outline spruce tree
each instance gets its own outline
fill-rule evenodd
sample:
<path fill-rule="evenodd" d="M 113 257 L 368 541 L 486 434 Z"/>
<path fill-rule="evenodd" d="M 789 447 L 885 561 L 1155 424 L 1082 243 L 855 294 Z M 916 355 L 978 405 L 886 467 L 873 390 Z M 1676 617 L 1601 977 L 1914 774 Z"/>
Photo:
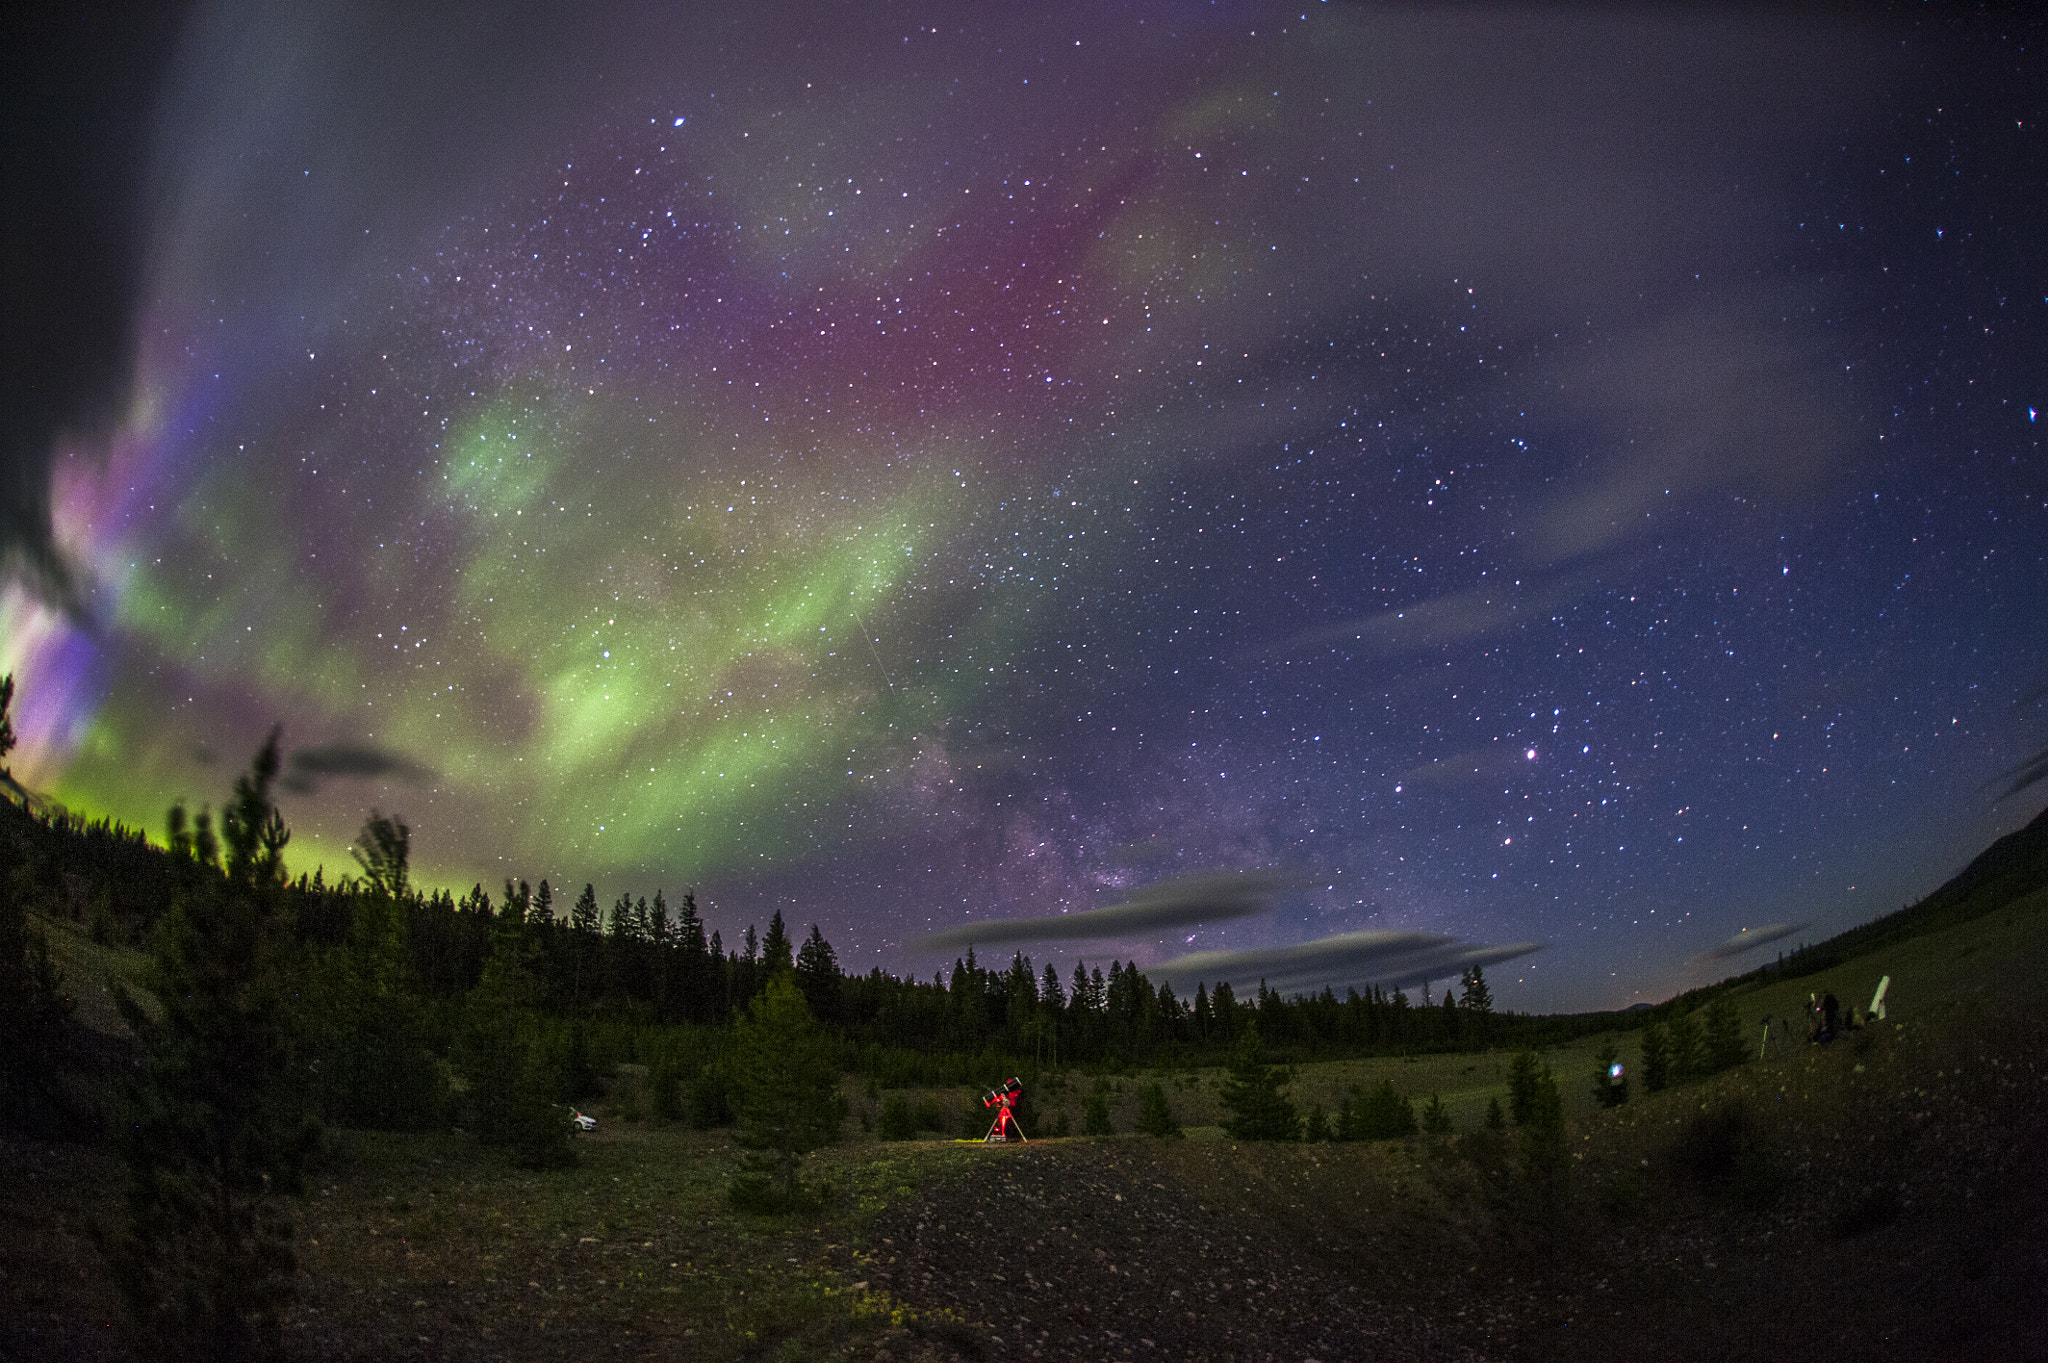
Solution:
<path fill-rule="evenodd" d="M 61 1054 L 65 1021 L 73 1008 L 42 932 L 29 930 L 26 901 L 31 883 L 27 876 L 0 872 L 0 1114 L 0 1120 L 28 1127 L 50 1124 L 60 1101 L 52 1059 Z M 12 674 L 0 679 L 0 779 L 10 776 L 4 759 L 16 742 L 9 713 L 15 689 Z"/>
<path fill-rule="evenodd" d="M 841 976 L 835 952 L 824 938 L 818 926 L 813 923 L 809 936 L 796 956 L 794 971 L 797 984 L 814 1016 L 827 1024 L 836 1020 Z"/>
<path fill-rule="evenodd" d="M 1293 1104 L 1283 1095 L 1289 1081 L 1280 1069 L 1265 1066 L 1257 1021 L 1247 1018 L 1243 1032 L 1232 1050 L 1229 1066 L 1218 1097 L 1231 1116 L 1223 1123 L 1228 1133 L 1239 1140 L 1292 1141 L 1299 1137 L 1299 1121 Z"/>
<path fill-rule="evenodd" d="M 1492 1014 L 1493 1001 L 1481 967 L 1475 963 L 1465 972 L 1462 981 L 1462 1006 L 1474 1014 L 1483 1016 Z"/>
<path fill-rule="evenodd" d="M 792 947 L 780 911 L 776 910 L 772 915 L 768 930 L 761 944 L 761 963 L 768 974 L 793 969 Z"/>
<path fill-rule="evenodd" d="M 277 1312 L 291 1298 L 296 1267 L 284 1198 L 297 1193 L 319 1134 L 295 1079 L 290 937 L 281 914 L 282 849 L 289 837 L 268 796 L 278 766 L 275 731 L 241 779 L 227 817 L 232 878 L 207 880 L 179 898 L 157 928 L 147 980 L 161 1008 L 156 1018 L 124 992 L 117 1002 L 142 1045 L 142 1069 L 128 1088 L 114 1146 L 126 1169 L 125 1222 L 95 1233 L 127 1305 L 140 1353 L 152 1358 L 237 1359 L 264 1356 L 278 1349 Z"/>

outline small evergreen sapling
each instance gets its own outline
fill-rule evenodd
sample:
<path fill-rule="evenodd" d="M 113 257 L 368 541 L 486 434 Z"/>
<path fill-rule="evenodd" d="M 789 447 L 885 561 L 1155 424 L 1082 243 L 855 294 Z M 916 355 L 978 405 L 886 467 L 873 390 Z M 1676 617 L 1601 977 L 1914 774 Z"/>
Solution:
<path fill-rule="evenodd" d="M 1541 1066 L 1534 1052 L 1523 1050 L 1511 1059 L 1508 1076 L 1509 1096 L 1509 1114 L 1517 1128 L 1530 1123 Z"/>
<path fill-rule="evenodd" d="M 1109 1093 L 1107 1081 L 1098 1079 L 1084 1100 L 1083 1109 L 1083 1135 L 1090 1137 L 1106 1137 L 1114 1134 L 1108 1101 Z"/>
<path fill-rule="evenodd" d="M 1232 1115 L 1224 1124 L 1228 1133 L 1239 1140 L 1292 1141 L 1298 1138 L 1300 1123 L 1293 1104 L 1284 1096 L 1289 1080 L 1281 1070 L 1266 1066 L 1256 1021 L 1248 1018 L 1231 1054 L 1230 1063 L 1218 1097 Z"/>
<path fill-rule="evenodd" d="M 846 1112 L 828 1039 L 819 1032 L 789 968 L 774 970 L 765 989 L 734 1028 L 732 1074 L 738 1091 L 736 1140 L 748 1151 L 740 1175 L 731 1183 L 730 1196 L 735 1205 L 749 1211 L 799 1210 L 814 1204 L 798 1177 L 803 1156 L 838 1137 Z"/>
<path fill-rule="evenodd" d="M 1144 1085 L 1139 1091 L 1139 1111 L 1136 1128 L 1139 1134 L 1163 1138 L 1179 1138 L 1183 1132 L 1162 1085 L 1154 1080 Z"/>
<path fill-rule="evenodd" d="M 1651 1093 L 1660 1092 L 1668 1086 L 1672 1077 L 1670 1045 L 1667 1032 L 1662 1024 L 1652 1023 L 1644 1028 L 1641 1040 L 1641 1072 L 1645 1091 Z"/>

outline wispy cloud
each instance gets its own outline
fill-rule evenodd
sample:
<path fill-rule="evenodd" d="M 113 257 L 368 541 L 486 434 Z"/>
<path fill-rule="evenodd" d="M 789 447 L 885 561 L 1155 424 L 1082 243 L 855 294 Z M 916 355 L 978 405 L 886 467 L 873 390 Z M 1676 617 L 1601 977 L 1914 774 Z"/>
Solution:
<path fill-rule="evenodd" d="M 1541 619 L 1583 592 L 1588 581 L 1573 574 L 1540 586 L 1506 585 L 1443 595 L 1401 607 L 1339 622 L 1298 633 L 1261 652 L 1266 656 L 1288 655 L 1326 647 L 1339 647 L 1368 656 L 1390 656 L 1440 646 L 1462 643 L 1500 633 L 1532 619 Z"/>
<path fill-rule="evenodd" d="M 1287 947 L 1196 952 L 1149 967 L 1147 977 L 1168 982 L 1185 993 L 1201 982 L 1229 981 L 1235 990 L 1261 982 L 1284 994 L 1371 985 L 1402 987 L 1458 976 L 1467 966 L 1496 964 L 1541 950 L 1541 943 L 1490 944 L 1470 942 L 1446 935 L 1409 931 L 1367 930 L 1341 934 Z"/>
<path fill-rule="evenodd" d="M 296 750 L 290 754 L 282 783 L 285 788 L 299 794 L 314 793 L 322 781 L 335 778 L 358 779 L 393 778 L 415 784 L 431 780 L 434 774 L 428 769 L 400 755 L 368 744 L 352 743 L 344 740 L 323 746 Z"/>
<path fill-rule="evenodd" d="M 1269 910 L 1276 895 L 1303 882 L 1291 876 L 1273 872 L 1254 871 L 1238 873 L 1214 873 L 1179 878 L 1146 887 L 1125 903 L 1076 913 L 1028 919 L 994 920 L 963 924 L 931 934 L 926 940 L 935 950 L 1049 940 L 1129 937 L 1248 916 Z"/>
<path fill-rule="evenodd" d="M 1723 942 L 1696 955 L 1693 961 L 1702 963 L 1728 959 L 1769 943 L 1781 940 L 1802 930 L 1807 924 L 1802 922 L 1791 924 L 1774 924 L 1754 929 L 1745 928 Z"/>

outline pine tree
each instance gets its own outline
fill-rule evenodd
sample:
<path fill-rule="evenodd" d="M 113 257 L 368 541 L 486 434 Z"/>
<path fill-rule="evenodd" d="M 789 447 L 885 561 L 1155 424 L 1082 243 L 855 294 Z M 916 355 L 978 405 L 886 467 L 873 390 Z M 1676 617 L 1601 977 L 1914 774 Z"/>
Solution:
<path fill-rule="evenodd" d="M 812 1204 L 798 1177 L 803 1156 L 836 1138 L 846 1115 L 828 1039 L 821 1035 L 790 973 L 777 970 L 733 1030 L 731 1071 L 738 1091 L 736 1140 L 750 1153 L 729 1192 L 736 1206 L 751 1210 L 794 1210 Z"/>
<path fill-rule="evenodd" d="M 118 997 L 123 1015 L 143 1044 L 142 1070 L 125 1095 L 126 1116 L 117 1129 L 116 1150 L 126 1168 L 125 1225 L 95 1232 L 126 1302 L 142 1354 L 156 1358 L 250 1358 L 276 1351 L 278 1310 L 292 1297 L 296 1264 L 282 1197 L 296 1194 L 319 1135 L 294 1079 L 290 939 L 280 915 L 281 850 L 289 836 L 268 797 L 278 767 L 275 732 L 237 785 L 228 818 L 233 879 L 208 883 L 179 898 L 157 929 L 147 981 L 161 1008 L 156 1019 L 125 993 Z"/>
<path fill-rule="evenodd" d="M 1283 1095 L 1289 1081 L 1279 1069 L 1265 1066 L 1257 1021 L 1247 1019 L 1244 1031 L 1231 1053 L 1229 1068 L 1219 1091 L 1219 1099 L 1231 1114 L 1224 1127 L 1234 1137 L 1241 1140 L 1292 1141 L 1299 1136 L 1299 1121 L 1293 1104 Z"/>
<path fill-rule="evenodd" d="M 1424 1132 L 1430 1134 L 1450 1134 L 1454 1128 L 1448 1109 L 1439 1096 L 1433 1092 L 1421 1113 L 1421 1125 Z"/>
<path fill-rule="evenodd" d="M 1507 1124 L 1506 1115 L 1500 1104 L 1497 1096 L 1490 1096 L 1484 1124 L 1488 1131 L 1505 1131 Z"/>

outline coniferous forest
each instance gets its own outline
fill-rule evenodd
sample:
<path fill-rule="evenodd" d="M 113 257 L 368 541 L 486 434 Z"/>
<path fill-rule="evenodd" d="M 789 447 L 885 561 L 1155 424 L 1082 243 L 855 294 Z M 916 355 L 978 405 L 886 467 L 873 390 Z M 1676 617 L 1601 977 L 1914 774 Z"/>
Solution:
<path fill-rule="evenodd" d="M 409 831 L 396 819 L 371 810 L 353 849 L 357 868 L 339 877 L 288 872 L 289 834 L 262 773 L 276 762 L 274 739 L 219 813 L 170 808 L 161 845 L 136 829 L 7 801 L 0 809 L 8 863 L 5 892 L 12 922 L 27 910 L 84 924 L 96 938 L 144 946 L 237 888 L 260 887 L 273 935 L 265 965 L 285 980 L 306 1081 L 324 1119 L 337 1124 L 394 1130 L 469 1121 L 488 1131 L 507 1121 L 482 1095 L 515 1072 L 537 1099 L 574 1104 L 619 1062 L 649 1065 L 659 1089 L 652 1100 L 710 1126 L 730 1120 L 723 1061 L 732 1026 L 778 970 L 790 970 L 814 1020 L 833 1041 L 837 1066 L 888 1087 L 981 1083 L 999 1071 L 1221 1064 L 1252 1022 L 1275 1061 L 1544 1044 L 1616 1025 L 1614 1016 L 1531 1017 L 1495 1012 L 1483 973 L 1476 969 L 1426 1007 L 1396 988 L 1284 997 L 1262 986 L 1242 999 L 1220 981 L 1184 999 L 1122 960 L 1061 974 L 1016 952 L 1007 963 L 980 961 L 972 949 L 930 980 L 846 973 L 818 927 L 794 928 L 778 914 L 729 943 L 705 924 L 694 896 L 511 882 L 456 894 L 411 883 Z M 470 1111 L 453 1102 L 447 1077 L 460 1076 Z"/>

